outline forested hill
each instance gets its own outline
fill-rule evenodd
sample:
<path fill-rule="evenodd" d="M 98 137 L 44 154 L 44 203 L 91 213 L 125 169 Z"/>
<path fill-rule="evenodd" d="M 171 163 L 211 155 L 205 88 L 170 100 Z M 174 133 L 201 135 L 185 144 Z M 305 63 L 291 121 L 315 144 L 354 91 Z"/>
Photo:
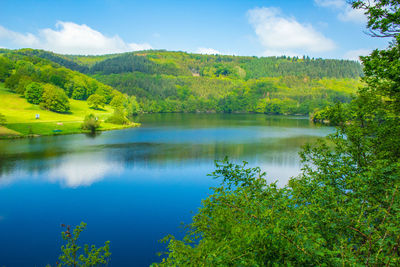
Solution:
<path fill-rule="evenodd" d="M 358 62 L 346 60 L 320 59 L 315 59 L 307 57 L 252 57 L 192 54 L 183 52 L 155 51 L 156 50 L 97 56 L 81 56 L 61 55 L 41 50 L 27 49 L 12 51 L 22 56 L 42 58 L 56 63 L 66 68 L 89 75 L 103 83 L 107 84 L 126 94 L 136 96 L 142 112 L 252 112 L 274 114 L 306 114 L 337 102 L 348 102 L 359 84 L 358 80 L 362 72 L 362 67 Z M 7 53 L 11 50 L 2 50 L 0 53 Z"/>
<path fill-rule="evenodd" d="M 221 76 L 233 78 L 248 79 L 267 77 L 290 76 L 307 76 L 311 78 L 357 78 L 362 74 L 362 70 L 361 66 L 358 62 L 346 60 L 320 59 L 311 59 L 307 57 L 300 58 L 296 57 L 250 57 L 215 55 L 210 55 L 190 54 L 182 52 L 152 51 L 147 52 L 126 53 L 112 58 L 108 58 L 95 63 L 89 70 L 90 73 L 109 74 L 114 74 L 137 71 L 149 74 L 162 74 L 178 76 L 183 75 L 198 75 L 208 77 L 217 77 Z M 83 57 L 80 57 L 81 62 L 85 62 Z"/>
<path fill-rule="evenodd" d="M 289 76 L 307 76 L 311 78 L 359 78 L 362 74 L 362 67 L 358 62 L 347 60 L 325 59 L 318 58 L 316 59 L 305 56 L 301 58 L 284 56 L 278 57 L 252 57 L 220 55 L 209 55 L 193 54 L 182 52 L 173 52 L 158 50 L 143 51 L 119 54 L 115 54 L 96 56 L 80 56 L 62 55 L 42 50 L 30 49 L 22 49 L 15 51 L 20 55 L 35 56 L 53 61 L 67 68 L 84 73 L 114 74 L 137 71 L 149 74 L 162 74 L 178 76 L 183 75 L 194 75 L 198 74 L 202 76 L 213 77 L 223 76 L 235 78 L 250 79 L 266 77 Z M 10 50 L 3 49 L 3 53 Z"/>

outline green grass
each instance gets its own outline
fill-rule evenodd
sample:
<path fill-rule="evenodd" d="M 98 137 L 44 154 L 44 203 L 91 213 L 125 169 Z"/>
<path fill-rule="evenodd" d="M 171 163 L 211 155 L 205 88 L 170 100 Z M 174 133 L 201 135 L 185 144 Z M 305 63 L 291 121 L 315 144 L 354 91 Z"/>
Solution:
<path fill-rule="evenodd" d="M 65 134 L 80 133 L 85 132 L 80 128 L 84 118 L 87 114 L 92 113 L 96 115 L 101 121 L 111 116 L 113 111 L 111 107 L 107 106 L 102 110 L 94 110 L 89 108 L 86 101 L 81 101 L 70 99 L 71 112 L 67 114 L 62 114 L 40 109 L 38 105 L 34 105 L 27 102 L 25 98 L 8 90 L 3 83 L 0 83 L 0 113 L 5 115 L 7 121 L 5 126 L 12 131 L 0 130 L 0 136 L 3 138 L 12 136 L 15 137 L 19 134 L 23 136 L 30 135 L 50 135 Z M 110 124 L 102 122 L 100 130 L 110 130 L 126 128 L 132 126 Z M 35 118 L 36 113 L 40 115 L 40 119 Z"/>

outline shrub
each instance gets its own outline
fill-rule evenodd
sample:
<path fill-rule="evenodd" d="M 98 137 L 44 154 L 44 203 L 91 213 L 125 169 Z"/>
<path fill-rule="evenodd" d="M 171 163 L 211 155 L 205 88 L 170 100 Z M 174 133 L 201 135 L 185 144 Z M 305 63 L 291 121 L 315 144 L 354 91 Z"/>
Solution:
<path fill-rule="evenodd" d="M 117 107 L 114 111 L 113 115 L 106 120 L 106 122 L 116 124 L 123 125 L 128 124 L 131 122 L 127 118 L 124 111 L 122 109 L 118 108 Z"/>
<path fill-rule="evenodd" d="M 93 114 L 87 114 L 89 115 L 85 116 L 84 121 L 81 127 L 85 130 L 89 130 L 92 134 L 93 133 L 100 127 L 100 122 L 97 117 Z"/>

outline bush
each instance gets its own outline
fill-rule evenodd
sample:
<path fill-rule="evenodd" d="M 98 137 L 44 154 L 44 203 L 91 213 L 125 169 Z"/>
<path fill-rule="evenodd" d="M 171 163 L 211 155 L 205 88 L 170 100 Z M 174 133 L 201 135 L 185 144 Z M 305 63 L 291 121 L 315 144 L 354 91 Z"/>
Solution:
<path fill-rule="evenodd" d="M 56 86 L 50 84 L 46 84 L 45 86 L 44 84 L 44 92 L 42 98 L 43 104 L 40 106 L 43 107 L 49 110 L 62 113 L 68 112 L 70 110 L 70 106 L 68 98 L 64 91 L 60 88 Z"/>
<path fill-rule="evenodd" d="M 115 124 L 124 125 L 128 124 L 131 122 L 127 118 L 124 111 L 122 109 L 118 108 L 117 107 L 114 111 L 113 115 L 106 120 L 106 122 Z"/>
<path fill-rule="evenodd" d="M 42 97 L 44 89 L 43 89 L 42 85 L 36 82 L 32 82 L 26 86 L 25 93 L 25 97 L 27 101 L 28 102 L 34 104 L 39 104 L 41 101 L 42 103 Z"/>
<path fill-rule="evenodd" d="M 96 133 L 95 132 L 100 126 L 100 122 L 97 117 L 93 114 L 88 114 L 90 115 L 85 116 L 84 121 L 81 127 L 82 127 L 83 130 L 88 130 L 92 133 Z"/>

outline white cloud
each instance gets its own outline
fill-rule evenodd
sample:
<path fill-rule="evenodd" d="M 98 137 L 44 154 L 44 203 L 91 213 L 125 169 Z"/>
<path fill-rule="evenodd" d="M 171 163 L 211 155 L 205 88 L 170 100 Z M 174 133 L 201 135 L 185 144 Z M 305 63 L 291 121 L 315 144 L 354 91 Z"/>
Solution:
<path fill-rule="evenodd" d="M 56 29 L 52 29 L 48 28 L 39 30 L 38 36 L 31 33 L 23 34 L 9 30 L 1 26 L 0 27 L 0 41 L 5 41 L 10 43 L 15 46 L 22 47 L 38 48 L 48 50 L 59 53 L 70 54 L 81 54 L 94 55 L 112 53 L 118 53 L 132 51 L 151 49 L 151 45 L 145 43 L 141 44 L 124 42 L 118 35 L 112 37 L 108 37 L 84 24 L 80 25 L 72 22 L 65 22 L 59 21 L 56 25 Z"/>
<path fill-rule="evenodd" d="M 201 47 L 197 49 L 196 52 L 196 53 L 201 54 L 222 54 L 219 51 L 212 48 L 207 48 Z"/>
<path fill-rule="evenodd" d="M 364 56 L 369 55 L 372 51 L 372 49 L 359 49 L 355 50 L 351 50 L 344 54 L 344 59 L 354 60 L 356 61 L 360 61 L 359 56 Z"/>
<path fill-rule="evenodd" d="M 334 9 L 338 12 L 337 16 L 339 20 L 346 22 L 352 22 L 365 24 L 367 20 L 367 18 L 365 15 L 363 10 L 359 9 L 353 9 L 350 4 L 345 1 L 347 0 L 314 0 L 315 4 L 322 7 L 332 8 Z"/>
<path fill-rule="evenodd" d="M 279 9 L 275 8 L 256 8 L 248 11 L 247 15 L 250 23 L 253 27 L 257 36 L 265 49 L 264 55 L 302 55 L 312 53 L 329 51 L 335 49 L 335 45 L 333 41 L 325 37 L 322 33 L 318 32 L 309 24 L 301 24 L 294 18 L 290 18 L 284 17 Z"/>

